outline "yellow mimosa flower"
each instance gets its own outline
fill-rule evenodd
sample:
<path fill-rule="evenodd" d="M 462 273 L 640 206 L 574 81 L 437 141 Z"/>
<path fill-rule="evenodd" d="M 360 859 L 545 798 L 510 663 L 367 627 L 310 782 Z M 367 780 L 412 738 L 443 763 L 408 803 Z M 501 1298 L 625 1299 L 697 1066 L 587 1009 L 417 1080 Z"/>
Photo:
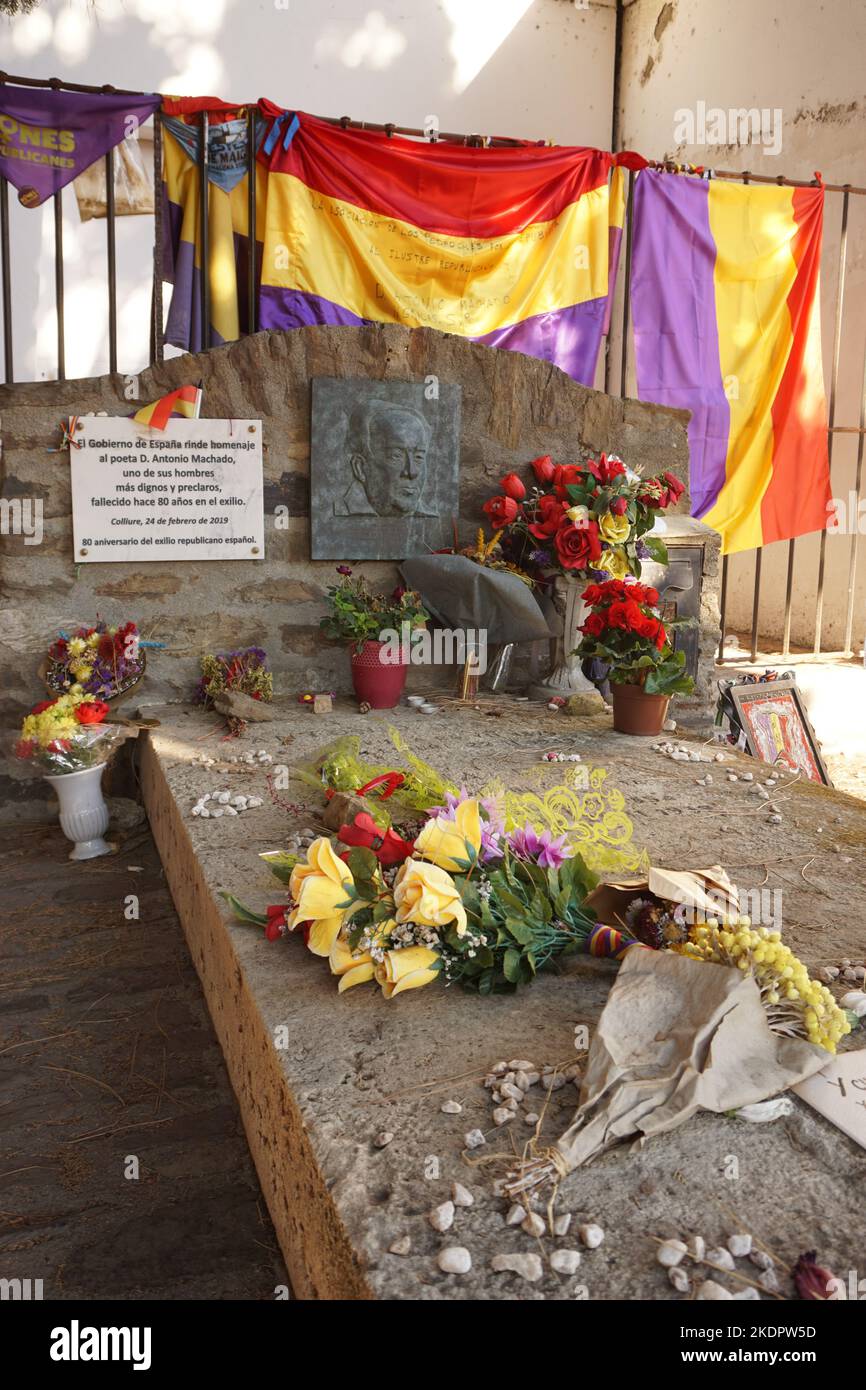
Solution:
<path fill-rule="evenodd" d="M 394 893 L 397 922 L 407 921 L 428 926 L 446 926 L 454 922 L 459 936 L 466 932 L 467 918 L 457 887 L 448 873 L 436 865 L 409 858 L 401 868 L 395 880 Z"/>
<path fill-rule="evenodd" d="M 439 972 L 439 953 L 424 946 L 414 946 L 398 950 L 387 951 L 383 962 L 376 967 L 375 976 L 385 997 L 389 999 L 400 992 L 425 986 L 435 980 Z"/>
<path fill-rule="evenodd" d="M 471 799 L 458 804 L 454 819 L 450 820 L 440 816 L 428 821 L 415 841 L 416 851 L 443 869 L 452 872 L 464 870 L 476 859 L 481 843 L 481 826 L 478 799 Z"/>

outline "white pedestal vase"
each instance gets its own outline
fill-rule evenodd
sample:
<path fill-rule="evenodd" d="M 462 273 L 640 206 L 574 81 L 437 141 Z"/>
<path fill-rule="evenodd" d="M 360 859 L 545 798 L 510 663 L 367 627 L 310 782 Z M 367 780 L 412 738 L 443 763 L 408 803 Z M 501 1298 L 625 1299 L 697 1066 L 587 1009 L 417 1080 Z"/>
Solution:
<path fill-rule="evenodd" d="M 583 577 L 568 578 L 558 575 L 554 580 L 552 596 L 554 607 L 563 620 L 562 634 L 557 640 L 557 647 L 553 668 L 542 683 L 531 688 L 532 698 L 549 700 L 556 695 L 567 699 L 573 695 L 596 697 L 600 709 L 604 709 L 604 701 L 597 689 L 581 672 L 581 657 L 572 654 L 583 638 L 580 629 L 589 611 L 581 596 L 589 581 Z"/>
<path fill-rule="evenodd" d="M 101 791 L 101 779 L 105 764 L 101 763 L 76 772 L 44 777 L 54 789 L 60 804 L 60 824 L 65 835 L 74 844 L 69 856 L 71 860 L 85 860 L 111 853 L 111 846 L 102 838 L 109 825 L 109 812 Z"/>

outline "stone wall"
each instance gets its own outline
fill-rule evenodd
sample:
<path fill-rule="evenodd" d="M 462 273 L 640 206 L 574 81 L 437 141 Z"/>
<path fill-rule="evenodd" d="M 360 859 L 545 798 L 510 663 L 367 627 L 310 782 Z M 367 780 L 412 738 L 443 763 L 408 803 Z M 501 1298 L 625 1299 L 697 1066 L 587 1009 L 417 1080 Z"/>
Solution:
<path fill-rule="evenodd" d="M 72 549 L 69 454 L 48 451 L 59 442 L 59 421 L 73 413 L 129 414 L 121 376 L 0 388 L 3 448 L 1 496 L 43 499 L 44 537 L 41 546 L 27 545 L 23 536 L 3 536 L 0 716 L 8 725 L 40 694 L 35 670 L 56 631 L 103 615 L 109 622 L 136 619 L 143 635 L 167 645 L 152 656 L 138 705 L 187 700 L 198 673 L 198 657 L 205 651 L 252 643 L 263 645 L 272 659 L 278 692 L 289 697 L 306 687 L 349 689 L 348 659 L 341 647 L 323 640 L 318 627 L 324 590 L 334 577 L 333 563 L 309 560 L 310 380 L 318 375 L 418 381 L 431 375 L 463 386 L 460 501 L 460 539 L 470 540 L 483 517 L 479 508 L 504 473 L 545 452 L 564 462 L 612 451 L 649 473 L 667 467 L 687 481 L 686 413 L 588 391 L 547 363 L 515 353 L 480 347 L 454 336 L 388 325 L 353 328 L 316 328 L 260 334 L 202 356 L 175 358 L 139 377 L 139 398 L 143 403 L 188 382 L 203 381 L 205 416 L 263 419 L 267 559 L 262 562 L 164 562 L 75 565 Z M 397 570 L 390 562 L 360 565 L 371 579 L 393 584 Z M 291 519 L 286 529 L 275 528 L 274 510 L 286 505 Z"/>

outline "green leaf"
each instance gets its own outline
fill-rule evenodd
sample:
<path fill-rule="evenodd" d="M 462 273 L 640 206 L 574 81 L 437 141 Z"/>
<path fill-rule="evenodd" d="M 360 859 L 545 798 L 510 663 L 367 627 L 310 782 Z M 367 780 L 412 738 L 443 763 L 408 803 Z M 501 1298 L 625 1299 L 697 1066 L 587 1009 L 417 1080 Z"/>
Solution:
<path fill-rule="evenodd" d="M 535 934 L 531 925 L 523 918 L 515 918 L 508 916 L 505 921 L 505 927 L 512 937 L 523 945 L 529 945 L 533 940 Z"/>
<path fill-rule="evenodd" d="M 220 890 L 220 896 L 228 903 L 235 915 L 239 920 L 261 926 L 266 926 L 268 922 L 268 915 L 257 913 L 247 908 L 236 898 L 226 890 Z"/>
<path fill-rule="evenodd" d="M 299 861 L 299 856 L 284 851 L 271 851 L 260 853 L 258 857 L 265 861 L 273 874 L 282 884 L 288 885 L 292 870 Z"/>
<path fill-rule="evenodd" d="M 372 850 L 366 847 L 353 847 L 347 857 L 346 862 L 355 880 L 356 886 L 359 880 L 369 880 L 373 878 L 378 867 L 378 861 Z"/>
<path fill-rule="evenodd" d="M 517 983 L 520 978 L 521 956 L 519 952 L 511 948 L 505 951 L 503 959 L 503 972 L 507 981 L 512 984 Z"/>
<path fill-rule="evenodd" d="M 668 552 L 666 546 L 658 537 L 654 536 L 645 535 L 643 541 L 652 559 L 661 564 L 667 565 L 668 561 Z"/>

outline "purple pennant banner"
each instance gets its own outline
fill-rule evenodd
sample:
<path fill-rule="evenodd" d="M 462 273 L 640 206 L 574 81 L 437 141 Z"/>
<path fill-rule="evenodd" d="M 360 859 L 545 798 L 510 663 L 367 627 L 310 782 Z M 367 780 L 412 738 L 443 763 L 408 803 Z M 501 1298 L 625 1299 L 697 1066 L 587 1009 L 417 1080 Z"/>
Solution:
<path fill-rule="evenodd" d="M 0 88 L 0 171 L 18 190 L 19 202 L 28 208 L 40 205 L 138 128 L 159 106 L 162 98 L 157 94 L 127 95 L 112 93 L 83 93 L 49 89 L 19 88 L 2 84 Z"/>

